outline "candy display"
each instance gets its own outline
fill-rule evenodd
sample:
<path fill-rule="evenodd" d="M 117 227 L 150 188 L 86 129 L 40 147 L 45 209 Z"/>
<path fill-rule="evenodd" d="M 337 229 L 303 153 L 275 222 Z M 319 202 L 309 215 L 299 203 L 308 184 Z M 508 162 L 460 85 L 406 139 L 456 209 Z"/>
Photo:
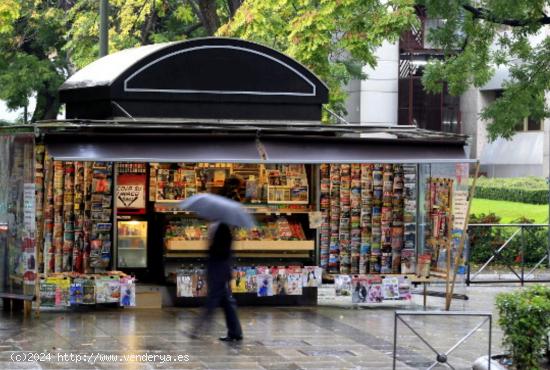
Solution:
<path fill-rule="evenodd" d="M 281 216 L 276 217 L 272 216 L 267 216 L 257 221 L 257 227 L 250 229 L 235 229 L 233 233 L 235 241 L 244 240 L 307 240 L 301 224 L 297 221 L 289 220 L 287 217 Z M 165 227 L 164 239 L 167 246 L 178 240 L 208 240 L 208 223 L 194 218 L 186 217 L 180 218 L 174 218 L 167 223 Z"/>

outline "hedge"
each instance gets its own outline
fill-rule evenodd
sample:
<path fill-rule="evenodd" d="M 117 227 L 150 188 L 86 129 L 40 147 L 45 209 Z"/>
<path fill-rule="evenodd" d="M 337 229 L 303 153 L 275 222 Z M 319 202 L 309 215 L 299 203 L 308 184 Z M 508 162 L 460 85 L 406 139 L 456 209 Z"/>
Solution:
<path fill-rule="evenodd" d="M 545 178 L 536 177 L 514 178 L 488 178 L 480 177 L 476 185 L 475 198 L 510 201 L 533 204 L 548 204 L 549 191 Z"/>
<path fill-rule="evenodd" d="M 530 189 L 504 188 L 497 188 L 480 186 L 476 186 L 475 193 L 476 198 L 517 202 L 533 204 L 548 204 L 548 189 L 544 190 Z"/>

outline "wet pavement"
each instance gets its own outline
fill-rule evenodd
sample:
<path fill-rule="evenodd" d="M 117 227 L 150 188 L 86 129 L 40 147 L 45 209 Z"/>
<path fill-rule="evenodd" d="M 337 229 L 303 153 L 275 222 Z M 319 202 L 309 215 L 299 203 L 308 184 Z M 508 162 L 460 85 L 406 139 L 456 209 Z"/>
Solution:
<path fill-rule="evenodd" d="M 320 307 L 241 307 L 239 311 L 245 335 L 244 341 L 236 345 L 218 342 L 217 337 L 224 334 L 224 319 L 220 312 L 214 319 L 211 332 L 196 339 L 188 338 L 193 319 L 199 314 L 200 309 L 180 308 L 169 308 L 158 310 L 105 309 L 67 312 L 42 312 L 39 319 L 23 319 L 18 316 L 0 316 L 0 369 L 289 369 L 392 369 L 394 308 L 387 306 L 356 307 L 345 303 L 341 297 L 331 297 L 329 288 L 320 289 Z M 446 351 L 483 319 L 475 317 L 404 317 L 407 323 L 440 353 Z M 428 368 L 435 360 L 435 355 L 405 324 L 399 323 L 397 343 L 397 369 Z M 467 341 L 449 355 L 449 363 L 456 369 L 470 368 L 475 359 L 487 353 L 489 325 L 485 324 Z M 453 311 L 494 311 L 494 298 L 498 292 L 514 290 L 518 287 L 489 287 L 458 288 L 458 293 L 466 293 L 470 299 L 466 301 L 455 301 Z M 398 305 L 399 310 L 413 311 L 422 310 L 422 296 L 415 295 L 412 302 Z M 501 353 L 500 340 L 502 335 L 494 317 L 492 353 Z M 443 308 L 443 298 L 428 297 L 428 310 Z"/>

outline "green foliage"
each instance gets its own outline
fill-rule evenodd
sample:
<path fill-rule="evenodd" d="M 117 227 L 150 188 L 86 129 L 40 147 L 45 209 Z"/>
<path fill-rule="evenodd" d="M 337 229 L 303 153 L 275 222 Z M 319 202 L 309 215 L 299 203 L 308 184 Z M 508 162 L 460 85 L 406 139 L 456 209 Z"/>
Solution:
<path fill-rule="evenodd" d="M 547 334 L 550 329 L 550 288 L 543 286 L 535 286 L 518 292 L 508 293 L 502 293 L 497 296 L 496 303 L 499 313 L 499 324 L 504 332 L 503 345 L 509 349 L 515 368 L 519 370 L 536 369 L 540 369 L 540 360 L 545 347 Z"/>
<path fill-rule="evenodd" d="M 550 115 L 549 107 L 545 102 L 545 93 L 550 87 L 550 37 L 543 31 L 550 21 L 545 11 L 550 5 L 550 0 L 523 1 L 519 0 L 419 0 L 418 3 L 426 7 L 429 18 L 443 19 L 439 26 L 431 30 L 428 35 L 430 42 L 442 48 L 445 54 L 444 60 L 434 60 L 427 65 L 423 79 L 424 87 L 431 92 L 439 92 L 442 88 L 442 81 L 447 82 L 451 93 L 457 95 L 462 93 L 470 86 L 480 87 L 487 83 L 494 73 L 495 68 L 501 66 L 509 66 L 511 79 L 505 83 L 505 92 L 500 98 L 483 110 L 481 117 L 490 122 L 488 129 L 491 141 L 500 136 L 510 139 L 515 133 L 514 126 L 526 117 L 541 119 Z"/>
<path fill-rule="evenodd" d="M 488 178 L 482 177 L 477 180 L 475 198 L 499 200 L 532 204 L 548 204 L 549 189 L 545 179 L 541 177 L 511 178 Z"/>
<path fill-rule="evenodd" d="M 548 204 L 548 189 L 544 190 L 528 189 L 520 189 L 497 187 L 476 186 L 476 197 L 486 199 L 501 200 L 524 203 L 535 204 Z"/>
<path fill-rule="evenodd" d="M 470 226 L 468 230 L 470 250 L 470 262 L 474 264 L 484 264 L 493 254 L 512 234 L 519 229 L 516 227 L 477 227 L 473 224 L 495 224 L 500 223 L 501 219 L 493 213 L 476 215 L 473 213 L 470 217 Z M 523 247 L 523 261 L 526 266 L 534 266 L 546 255 L 548 242 L 548 232 L 546 227 L 529 226 L 513 238 L 505 249 L 498 255 L 494 261 L 493 265 L 502 265 L 509 264 L 519 266 L 521 262 L 522 249 Z M 512 221 L 513 224 L 533 224 L 534 220 L 523 217 Z"/>
<path fill-rule="evenodd" d="M 328 84 L 330 91 L 330 108 L 339 113 L 344 113 L 344 101 L 346 96 L 342 88 L 351 78 L 363 77 L 361 67 L 365 65 L 375 66 L 376 62 L 374 51 L 385 40 L 396 41 L 402 32 L 417 24 L 413 6 L 414 0 L 392 0 L 388 1 L 370 0 L 359 1 L 355 0 L 278 0 L 262 1 L 246 0 L 232 20 L 218 31 L 218 35 L 236 37 L 254 41 L 270 46 L 296 59 L 309 68 Z"/>
<path fill-rule="evenodd" d="M 59 110 L 59 103 L 57 99 L 57 89 L 70 74 L 97 59 L 99 46 L 99 0 L 1 0 L 0 5 L 0 87 L 0 98 L 6 101 L 9 108 L 14 109 L 27 106 L 31 96 L 36 96 L 37 106 L 32 119 L 37 120 L 55 118 Z M 228 18 L 227 1 L 231 1 L 234 6 L 238 6 L 239 0 L 109 0 L 109 46 L 110 52 L 151 43 L 175 41 L 191 37 L 207 36 L 203 23 L 205 17 L 197 4 L 212 3 L 216 8 L 213 15 L 216 19 L 214 23 L 225 22 Z"/>

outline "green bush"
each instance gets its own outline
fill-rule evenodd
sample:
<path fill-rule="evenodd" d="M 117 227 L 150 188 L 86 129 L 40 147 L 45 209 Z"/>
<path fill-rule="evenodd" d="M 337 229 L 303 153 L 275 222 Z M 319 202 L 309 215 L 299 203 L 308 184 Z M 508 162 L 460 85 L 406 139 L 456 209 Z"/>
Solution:
<path fill-rule="evenodd" d="M 482 177 L 477 180 L 475 197 L 483 199 L 501 200 L 519 202 L 533 204 L 547 204 L 549 199 L 548 186 L 545 179 L 541 177 L 511 178 L 488 178 Z"/>
<path fill-rule="evenodd" d="M 504 333 L 503 340 L 503 344 L 510 352 L 514 366 L 517 370 L 540 369 L 540 361 L 543 355 L 546 344 L 547 335 L 550 328 L 550 287 L 539 286 L 535 286 L 522 291 L 510 293 L 502 293 L 497 296 L 496 303 L 499 313 L 499 323 Z"/>
<path fill-rule="evenodd" d="M 517 229 L 517 227 L 504 228 L 502 227 L 477 227 L 473 224 L 492 224 L 499 223 L 500 218 L 493 213 L 487 215 L 483 214 L 478 215 L 472 214 L 470 217 L 470 224 L 472 224 L 468 229 L 470 252 L 470 263 L 479 264 L 485 263 L 491 256 Z M 533 266 L 541 260 L 547 254 L 548 236 L 547 227 L 526 227 L 523 232 L 524 254 L 524 264 L 528 266 Z M 521 261 L 521 253 L 522 235 L 520 234 L 515 236 L 507 247 L 494 260 L 493 264 L 519 264 Z M 530 219 L 522 218 L 513 221 L 512 223 L 531 224 L 535 222 Z"/>

